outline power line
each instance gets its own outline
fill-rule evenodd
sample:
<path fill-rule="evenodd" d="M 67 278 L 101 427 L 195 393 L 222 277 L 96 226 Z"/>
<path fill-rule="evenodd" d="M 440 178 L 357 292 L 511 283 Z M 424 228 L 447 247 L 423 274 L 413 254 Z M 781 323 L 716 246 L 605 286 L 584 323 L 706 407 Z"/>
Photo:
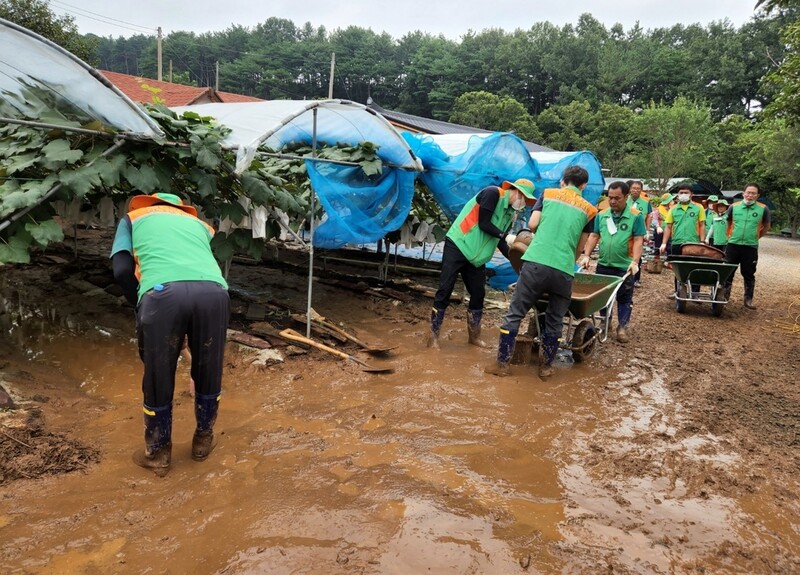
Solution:
<path fill-rule="evenodd" d="M 142 26 L 132 23 L 102 15 L 85 9 L 55 0 L 49 0 L 54 7 L 73 16 L 77 16 L 86 18 L 110 25 L 141 33 L 144 31 L 152 33 L 155 29 Z"/>

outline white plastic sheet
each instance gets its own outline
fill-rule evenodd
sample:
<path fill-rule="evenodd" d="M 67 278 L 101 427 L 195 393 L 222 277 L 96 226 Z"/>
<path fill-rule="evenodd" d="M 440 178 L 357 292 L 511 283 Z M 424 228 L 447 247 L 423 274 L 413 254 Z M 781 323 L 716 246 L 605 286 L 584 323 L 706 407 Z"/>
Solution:
<path fill-rule="evenodd" d="M 55 123 L 59 123 L 57 116 L 50 111 L 55 110 L 82 124 L 97 120 L 116 131 L 142 138 L 158 139 L 164 136 L 157 124 L 141 109 L 92 68 L 67 51 L 41 36 L 0 18 L 0 117 Z"/>

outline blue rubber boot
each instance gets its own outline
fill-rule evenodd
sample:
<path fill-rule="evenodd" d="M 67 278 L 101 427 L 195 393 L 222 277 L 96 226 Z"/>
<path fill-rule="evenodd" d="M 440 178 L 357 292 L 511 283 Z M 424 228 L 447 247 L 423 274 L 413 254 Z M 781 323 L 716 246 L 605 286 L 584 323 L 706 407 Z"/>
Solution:
<path fill-rule="evenodd" d="M 485 343 L 480 339 L 481 331 L 481 325 L 483 310 L 473 310 L 467 309 L 467 323 L 469 340 L 469 344 L 481 347 L 486 347 Z"/>
<path fill-rule="evenodd" d="M 427 340 L 427 347 L 432 348 L 439 349 L 439 335 L 445 314 L 445 310 L 439 310 L 436 308 L 432 308 L 430 321 L 431 323 L 430 333 Z"/>
<path fill-rule="evenodd" d="M 485 373 L 503 377 L 511 374 L 509 363 L 512 355 L 517 334 L 517 331 L 510 331 L 501 329 L 498 346 L 498 353 L 496 362 L 490 365 L 485 368 Z"/>
<path fill-rule="evenodd" d="M 545 379 L 553 375 L 554 371 L 552 364 L 556 356 L 558 349 L 558 336 L 545 335 L 541 346 L 542 354 L 542 362 L 539 368 L 539 377 Z"/>
<path fill-rule="evenodd" d="M 216 445 L 216 439 L 213 433 L 213 429 L 217 416 L 218 411 L 220 394 L 208 395 L 197 394 L 195 400 L 195 406 L 196 428 L 193 438 L 192 447 L 192 458 L 196 461 L 204 461 L 213 450 Z"/>
<path fill-rule="evenodd" d="M 621 343 L 626 343 L 630 340 L 627 334 L 627 326 L 630 320 L 632 308 L 631 303 L 618 303 L 618 317 L 617 340 Z"/>
<path fill-rule="evenodd" d="M 139 466 L 153 470 L 161 478 L 168 473 L 171 460 L 172 403 L 155 409 L 144 404 L 145 450 L 140 449 L 133 453 L 133 461 Z"/>

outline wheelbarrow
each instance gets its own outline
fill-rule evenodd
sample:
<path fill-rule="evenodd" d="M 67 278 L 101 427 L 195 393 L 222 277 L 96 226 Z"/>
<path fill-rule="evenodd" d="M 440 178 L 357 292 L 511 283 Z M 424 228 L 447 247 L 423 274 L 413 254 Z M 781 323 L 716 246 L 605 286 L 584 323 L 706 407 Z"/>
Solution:
<path fill-rule="evenodd" d="M 585 361 L 591 358 L 599 344 L 607 341 L 611 316 L 610 310 L 616 301 L 618 292 L 627 275 L 622 277 L 599 274 L 590 274 L 578 272 L 574 276 L 570 303 L 567 314 L 564 319 L 561 337 L 559 339 L 559 348 L 571 351 L 575 363 Z M 531 318 L 528 332 L 533 338 L 533 350 L 538 352 L 543 336 L 542 332 L 545 314 L 549 300 L 546 296 L 537 300 L 535 317 Z M 604 316 L 599 313 L 603 309 L 609 310 Z"/>
<path fill-rule="evenodd" d="M 728 301 L 724 286 L 739 266 L 710 257 L 683 255 L 677 255 L 666 258 L 671 266 L 677 282 L 677 289 L 675 295 L 675 308 L 678 313 L 686 312 L 688 302 L 693 302 L 701 304 L 710 304 L 712 313 L 716 317 L 721 316 Z"/>

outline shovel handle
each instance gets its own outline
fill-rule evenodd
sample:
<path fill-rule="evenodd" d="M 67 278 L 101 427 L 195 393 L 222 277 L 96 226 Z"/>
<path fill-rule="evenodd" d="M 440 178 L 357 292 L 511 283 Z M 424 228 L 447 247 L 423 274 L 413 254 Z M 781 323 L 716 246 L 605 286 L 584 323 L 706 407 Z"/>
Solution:
<path fill-rule="evenodd" d="M 343 359 L 349 359 L 363 366 L 367 366 L 367 364 L 344 352 L 315 341 L 304 336 L 289 328 L 280 331 L 280 336 L 290 340 L 300 342 L 337 356 Z"/>

